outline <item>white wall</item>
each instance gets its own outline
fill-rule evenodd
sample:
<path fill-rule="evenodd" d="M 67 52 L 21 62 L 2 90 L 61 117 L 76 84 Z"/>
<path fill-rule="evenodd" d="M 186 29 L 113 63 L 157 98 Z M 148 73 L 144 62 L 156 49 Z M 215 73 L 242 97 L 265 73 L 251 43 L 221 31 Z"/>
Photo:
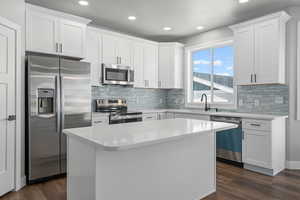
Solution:
<path fill-rule="evenodd" d="M 180 42 L 183 43 L 188 46 L 198 44 L 204 43 L 217 41 L 222 40 L 233 37 L 233 33 L 232 30 L 227 27 L 223 27 L 211 31 L 205 32 L 201 34 L 186 38 L 181 40 Z"/>
<path fill-rule="evenodd" d="M 296 103 L 297 99 L 296 100 L 297 94 L 297 86 L 296 88 L 297 82 L 296 76 L 297 68 L 297 21 L 300 20 L 300 7 L 292 7 L 285 10 L 293 17 L 288 23 L 287 28 L 287 66 L 289 85 L 289 115 L 290 116 L 289 121 L 289 128 L 287 140 L 287 161 L 300 161 L 300 121 L 296 121 L 296 113 L 297 107 Z"/>
<path fill-rule="evenodd" d="M 22 67 L 21 65 L 22 80 L 21 80 L 23 84 L 22 93 L 22 99 L 23 105 L 21 106 L 23 110 L 22 113 L 22 126 L 21 130 L 23 131 L 22 134 L 22 145 L 23 143 L 22 150 L 22 174 L 24 177 L 25 173 L 25 145 L 24 133 L 25 128 L 24 123 L 25 119 L 24 114 L 25 113 L 24 108 L 25 108 L 24 104 L 25 88 L 24 90 L 25 82 L 25 72 L 24 68 L 25 64 L 25 1 L 23 0 L 0 0 L 0 16 L 5 18 L 21 26 L 22 30 Z"/>
<path fill-rule="evenodd" d="M 296 121 L 296 112 L 297 108 L 296 103 L 297 99 L 296 98 L 296 85 L 297 81 L 296 77 L 297 67 L 297 23 L 300 19 L 300 7 L 291 7 L 285 10 L 292 16 L 292 19 L 288 22 L 287 27 L 287 50 L 286 54 L 287 58 L 286 64 L 287 70 L 287 77 L 289 88 L 289 118 L 287 127 L 287 161 L 300 161 L 300 121 Z M 191 45 L 221 40 L 225 38 L 232 37 L 232 32 L 228 27 L 223 27 L 197 35 L 192 37 L 186 38 L 181 40 L 181 42 L 187 45 Z"/>

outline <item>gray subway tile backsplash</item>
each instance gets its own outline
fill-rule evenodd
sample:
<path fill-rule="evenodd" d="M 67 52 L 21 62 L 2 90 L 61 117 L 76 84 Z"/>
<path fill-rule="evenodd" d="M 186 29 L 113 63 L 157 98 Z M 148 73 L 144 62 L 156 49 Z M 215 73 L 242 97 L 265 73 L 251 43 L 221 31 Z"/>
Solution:
<path fill-rule="evenodd" d="M 124 98 L 127 100 L 129 109 L 154 109 L 169 108 L 176 109 L 185 107 L 185 97 L 183 89 L 173 89 L 169 90 L 155 89 L 142 89 L 129 87 L 117 86 L 102 86 L 98 87 L 92 87 L 92 93 L 93 99 L 104 98 Z M 255 86 L 238 86 L 238 108 L 235 110 L 228 110 L 234 112 L 260 113 L 263 114 L 273 114 L 284 115 L 288 114 L 288 95 L 288 86 L 284 85 L 259 85 Z"/>

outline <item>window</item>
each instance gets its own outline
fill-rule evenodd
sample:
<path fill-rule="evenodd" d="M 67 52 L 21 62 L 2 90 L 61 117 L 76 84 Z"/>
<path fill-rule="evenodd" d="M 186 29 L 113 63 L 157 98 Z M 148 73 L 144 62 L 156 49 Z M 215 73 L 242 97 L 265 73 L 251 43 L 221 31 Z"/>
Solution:
<path fill-rule="evenodd" d="M 206 94 L 208 98 L 208 103 L 218 106 L 229 106 L 234 107 L 236 100 L 236 91 L 234 87 L 234 66 L 233 68 L 234 59 L 233 55 L 234 55 L 233 49 L 232 42 L 227 42 L 220 45 L 216 45 L 205 48 L 197 48 L 189 49 L 188 52 L 189 59 L 188 66 L 188 71 L 189 69 L 187 80 L 188 82 L 187 87 L 187 103 L 196 105 L 201 103 L 201 98 L 202 94 Z"/>

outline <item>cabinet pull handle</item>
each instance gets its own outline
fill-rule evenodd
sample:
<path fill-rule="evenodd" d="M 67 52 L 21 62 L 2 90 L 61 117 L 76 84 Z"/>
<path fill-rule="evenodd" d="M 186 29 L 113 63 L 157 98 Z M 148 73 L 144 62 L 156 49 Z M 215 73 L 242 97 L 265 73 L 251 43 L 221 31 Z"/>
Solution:
<path fill-rule="evenodd" d="M 244 140 L 244 135 L 245 135 L 243 130 L 242 133 L 242 140 Z"/>
<path fill-rule="evenodd" d="M 258 75 L 254 74 L 254 78 L 255 84 L 257 81 L 257 76 Z"/>
<path fill-rule="evenodd" d="M 63 46 L 64 45 L 60 44 L 60 53 L 64 52 L 63 51 Z"/>
<path fill-rule="evenodd" d="M 253 74 L 251 74 L 251 83 L 253 83 Z"/>
<path fill-rule="evenodd" d="M 59 46 L 57 42 L 56 45 L 56 52 L 59 52 Z"/>
<path fill-rule="evenodd" d="M 249 124 L 252 126 L 260 127 L 262 125 L 258 124 Z"/>
<path fill-rule="evenodd" d="M 122 64 L 122 57 L 120 57 L 120 64 Z"/>

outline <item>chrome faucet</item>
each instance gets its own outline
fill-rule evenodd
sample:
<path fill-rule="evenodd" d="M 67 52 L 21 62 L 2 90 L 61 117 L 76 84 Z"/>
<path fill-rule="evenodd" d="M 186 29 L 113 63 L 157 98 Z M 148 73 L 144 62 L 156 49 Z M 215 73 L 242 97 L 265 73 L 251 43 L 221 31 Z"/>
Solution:
<path fill-rule="evenodd" d="M 205 111 L 209 111 L 210 109 L 208 106 L 207 100 L 208 98 L 206 94 L 204 94 L 206 93 L 202 94 L 201 98 L 201 102 L 203 102 L 203 98 L 205 97 Z"/>

